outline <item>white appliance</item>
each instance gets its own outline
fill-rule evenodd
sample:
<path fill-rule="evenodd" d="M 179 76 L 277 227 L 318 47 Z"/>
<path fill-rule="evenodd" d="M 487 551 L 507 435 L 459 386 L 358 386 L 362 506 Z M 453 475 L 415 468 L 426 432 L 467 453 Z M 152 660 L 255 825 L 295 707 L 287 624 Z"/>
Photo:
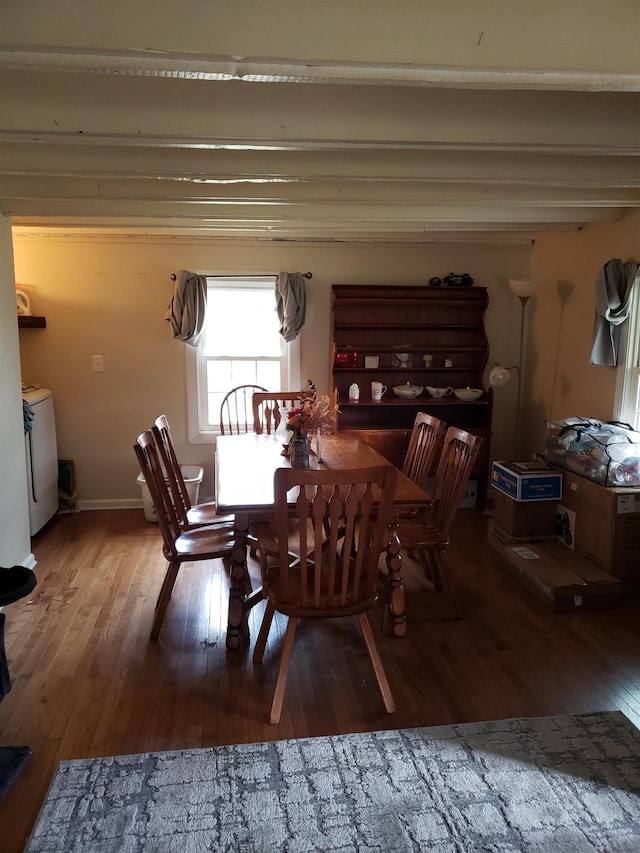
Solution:
<path fill-rule="evenodd" d="M 46 387 L 23 391 L 23 398 L 32 408 L 34 415 L 31 431 L 25 433 L 30 527 L 31 536 L 35 535 L 53 516 L 58 511 L 58 464 L 56 434 L 52 393 Z"/>

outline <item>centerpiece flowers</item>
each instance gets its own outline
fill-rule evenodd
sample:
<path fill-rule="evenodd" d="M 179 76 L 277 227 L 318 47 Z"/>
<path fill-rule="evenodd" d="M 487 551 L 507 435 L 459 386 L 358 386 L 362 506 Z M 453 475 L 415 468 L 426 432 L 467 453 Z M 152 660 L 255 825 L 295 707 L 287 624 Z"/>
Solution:
<path fill-rule="evenodd" d="M 319 462 L 322 458 L 321 449 L 321 437 L 323 433 L 332 432 L 335 428 L 335 417 L 339 407 L 325 394 L 318 394 L 316 386 L 312 381 L 308 379 L 309 391 L 301 394 L 294 409 L 290 410 L 287 417 L 286 430 L 292 434 L 289 446 L 289 453 L 292 465 L 296 467 L 308 467 L 309 461 L 309 448 L 311 437 L 314 433 L 317 437 L 316 457 Z"/>

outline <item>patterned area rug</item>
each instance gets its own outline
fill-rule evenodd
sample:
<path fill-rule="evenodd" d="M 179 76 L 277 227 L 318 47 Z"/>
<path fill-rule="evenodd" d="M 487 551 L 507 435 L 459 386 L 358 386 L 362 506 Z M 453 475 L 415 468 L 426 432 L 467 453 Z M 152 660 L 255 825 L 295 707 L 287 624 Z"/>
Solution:
<path fill-rule="evenodd" d="M 345 851 L 428 851 L 432 853 L 480 851 L 567 851 L 640 851 L 640 733 L 621 713 L 611 712 L 401 730 L 61 762 L 26 851 L 104 852 L 141 851 L 227 851 L 235 853 Z"/>

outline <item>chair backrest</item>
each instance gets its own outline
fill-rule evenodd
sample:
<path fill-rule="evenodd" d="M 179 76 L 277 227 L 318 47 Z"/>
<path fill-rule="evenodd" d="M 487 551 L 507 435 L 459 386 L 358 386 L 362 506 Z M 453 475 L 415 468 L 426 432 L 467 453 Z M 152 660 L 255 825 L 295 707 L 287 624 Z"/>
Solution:
<path fill-rule="evenodd" d="M 173 443 L 168 420 L 165 415 L 161 415 L 156 419 L 152 430 L 158 452 L 164 468 L 176 511 L 182 524 L 187 524 L 187 513 L 192 505 Z"/>
<path fill-rule="evenodd" d="M 482 442 L 482 438 L 460 429 L 450 426 L 446 432 L 431 493 L 434 502 L 427 516 L 428 522 L 443 535 L 448 535 Z"/>
<path fill-rule="evenodd" d="M 424 482 L 428 475 L 437 452 L 440 446 L 446 430 L 446 422 L 424 412 L 418 412 L 415 419 L 407 452 L 405 458 L 402 473 L 409 477 L 413 482 L 422 487 Z"/>
<path fill-rule="evenodd" d="M 277 565 L 269 571 L 263 555 L 263 579 L 269 596 L 276 608 L 290 615 L 338 616 L 361 612 L 372 607 L 376 600 L 379 557 L 387 542 L 392 514 L 397 471 L 392 465 L 339 471 L 286 468 L 277 469 L 274 478 L 275 501 L 272 528 L 279 544 Z M 296 490 L 295 506 L 288 504 L 288 492 Z M 300 554 L 295 559 L 291 553 Z"/>
<path fill-rule="evenodd" d="M 255 391 L 252 396 L 253 431 L 258 434 L 271 434 L 276 431 L 281 419 L 281 408 L 289 410 L 295 408 L 299 400 L 306 396 L 309 396 L 308 392 L 297 391 L 259 392 Z"/>
<path fill-rule="evenodd" d="M 253 419 L 252 396 L 254 392 L 264 392 L 268 390 L 261 386 L 248 384 L 236 387 L 229 391 L 223 399 L 220 408 L 220 431 L 222 435 L 247 433 L 253 431 Z"/>
<path fill-rule="evenodd" d="M 181 533 L 180 522 L 171 495 L 157 450 L 152 431 L 146 430 L 138 436 L 134 449 L 142 473 L 144 477 L 154 505 L 159 528 L 163 537 L 164 553 L 167 558 L 176 554 L 175 541 Z"/>

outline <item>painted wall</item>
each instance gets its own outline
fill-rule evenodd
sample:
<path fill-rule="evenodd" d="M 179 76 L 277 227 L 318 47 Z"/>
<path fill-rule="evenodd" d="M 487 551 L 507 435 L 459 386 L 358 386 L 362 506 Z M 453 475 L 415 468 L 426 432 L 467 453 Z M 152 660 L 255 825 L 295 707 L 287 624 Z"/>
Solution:
<path fill-rule="evenodd" d="M 584 416 L 607 420 L 612 419 L 616 385 L 616 369 L 588 364 L 593 340 L 595 309 L 595 281 L 600 270 L 609 259 L 640 260 L 640 212 L 635 212 L 618 223 L 586 227 L 576 234 L 543 234 L 537 239 L 532 255 L 532 274 L 540 280 L 540 288 L 531 306 L 529 347 L 527 359 L 525 437 L 529 451 L 544 447 L 545 419 L 557 420 L 572 416 Z"/>
<path fill-rule="evenodd" d="M 25 448 L 20 377 L 20 362 L 13 267 L 11 228 L 7 219 L 0 215 L 0 566 L 7 567 L 18 565 L 33 567 L 33 557 L 30 546 Z"/>
<path fill-rule="evenodd" d="M 14 242 L 16 279 L 29 294 L 34 312 L 46 315 L 47 329 L 21 331 L 22 377 L 54 390 L 60 458 L 74 460 L 79 507 L 132 506 L 140 503 L 136 463 L 132 448 L 136 436 L 162 412 L 168 415 L 182 463 L 205 467 L 202 495 L 211 494 L 212 446 L 186 443 L 185 348 L 173 339 L 163 316 L 172 292 L 171 273 L 181 268 L 207 272 L 273 273 L 283 270 L 309 272 L 307 321 L 301 336 L 302 377 L 313 378 L 321 391 L 328 385 L 330 295 L 331 283 L 391 284 L 424 286 L 430 276 L 466 271 L 489 290 L 490 305 L 486 321 L 492 360 L 511 364 L 517 356 L 519 304 L 507 288 L 507 277 L 528 275 L 531 253 L 529 245 L 441 245 L 381 247 L 213 243 L 202 238 L 162 239 L 158 238 L 26 236 L 16 232 Z M 507 386 L 497 390 L 493 452 L 497 459 L 511 454 L 514 388 Z M 104 355 L 105 373 L 91 373 L 91 354 Z M 238 334 L 243 325 L 238 317 Z"/>

